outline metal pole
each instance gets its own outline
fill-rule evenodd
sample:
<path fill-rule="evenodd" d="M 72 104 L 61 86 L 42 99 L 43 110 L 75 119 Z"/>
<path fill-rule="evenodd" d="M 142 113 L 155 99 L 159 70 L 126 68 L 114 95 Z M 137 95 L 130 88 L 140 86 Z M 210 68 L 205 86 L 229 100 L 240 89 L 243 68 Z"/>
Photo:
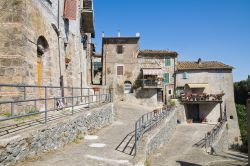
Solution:
<path fill-rule="evenodd" d="M 137 121 L 135 124 L 135 147 L 134 145 L 135 149 L 134 156 L 136 156 L 137 148 Z"/>
<path fill-rule="evenodd" d="M 12 101 L 11 106 L 11 117 L 15 116 L 14 103 Z"/>
<path fill-rule="evenodd" d="M 47 87 L 45 87 L 45 124 L 47 124 L 47 117 L 48 107 L 48 103 L 47 96 L 48 98 L 47 94 L 48 96 L 47 91 Z"/>
<path fill-rule="evenodd" d="M 88 109 L 90 109 L 90 89 L 88 87 Z"/>
<path fill-rule="evenodd" d="M 71 104 L 72 108 L 72 116 L 74 113 L 74 88 L 72 86 L 72 106 Z"/>
<path fill-rule="evenodd" d="M 26 87 L 24 87 L 24 100 L 26 100 Z"/>
<path fill-rule="evenodd" d="M 82 83 L 82 71 L 80 75 L 81 77 L 81 86 L 80 84 L 81 90 L 81 102 L 83 102 L 82 95 L 83 97 L 82 92 L 82 88 L 83 90 Z"/>

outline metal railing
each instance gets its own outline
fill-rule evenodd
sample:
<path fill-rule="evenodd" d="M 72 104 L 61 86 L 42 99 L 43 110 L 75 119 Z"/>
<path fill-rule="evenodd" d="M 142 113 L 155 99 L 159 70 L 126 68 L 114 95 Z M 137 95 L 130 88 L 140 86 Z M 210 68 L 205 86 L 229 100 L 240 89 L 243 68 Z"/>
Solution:
<path fill-rule="evenodd" d="M 144 133 L 151 129 L 152 127 L 156 125 L 164 119 L 169 116 L 170 113 L 173 109 L 173 107 L 167 107 L 169 108 L 165 108 L 157 109 L 151 112 L 147 113 L 143 115 L 136 121 L 135 126 L 135 142 L 134 147 L 135 151 L 134 156 L 136 155 L 137 149 L 140 142 L 142 138 Z"/>
<path fill-rule="evenodd" d="M 143 82 L 143 86 L 146 87 L 163 87 L 163 85 L 162 81 L 160 82 L 155 81 L 157 80 L 147 80 L 146 79 L 142 80 Z"/>
<path fill-rule="evenodd" d="M 213 128 L 213 129 L 205 134 L 205 147 L 206 149 L 212 146 L 213 143 L 217 138 L 224 125 L 227 121 L 226 111 L 224 111 L 224 113 L 223 117 Z"/>
<path fill-rule="evenodd" d="M 90 108 L 90 104 L 95 104 L 99 105 L 105 103 L 112 102 L 112 93 L 110 89 L 98 88 L 90 88 L 70 87 L 50 86 L 38 86 L 28 85 L 6 84 L 0 84 L 0 122 L 18 118 L 36 115 L 40 114 L 44 114 L 44 122 L 47 123 L 48 113 L 52 111 L 58 111 L 66 109 L 70 109 L 72 116 L 74 113 L 74 108 L 79 107 Z"/>

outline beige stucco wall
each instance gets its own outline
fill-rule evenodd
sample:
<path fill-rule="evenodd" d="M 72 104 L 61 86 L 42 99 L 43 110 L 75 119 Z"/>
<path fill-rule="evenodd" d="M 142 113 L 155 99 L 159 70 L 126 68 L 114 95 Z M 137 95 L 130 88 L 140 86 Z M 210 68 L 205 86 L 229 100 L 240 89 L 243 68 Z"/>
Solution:
<path fill-rule="evenodd" d="M 234 97 L 233 80 L 233 76 L 231 71 L 222 70 L 218 71 L 219 70 L 202 71 L 196 70 L 198 71 L 187 71 L 188 75 L 188 79 L 183 79 L 183 72 L 178 72 L 176 75 L 177 87 L 183 86 L 188 83 L 207 83 L 208 85 L 204 92 L 211 94 L 217 94 L 223 92 L 226 94 L 223 96 L 222 111 L 223 109 L 223 112 L 226 107 L 228 123 L 229 131 L 229 136 L 230 142 L 231 144 L 236 143 L 240 143 L 240 134 L 238 122 L 238 119 L 235 106 Z M 219 104 L 216 104 L 218 105 L 212 109 L 211 116 L 209 113 L 209 118 L 214 119 L 218 119 L 218 113 L 220 109 L 219 108 Z M 234 117 L 232 118 L 234 119 L 230 119 L 230 116 Z"/>

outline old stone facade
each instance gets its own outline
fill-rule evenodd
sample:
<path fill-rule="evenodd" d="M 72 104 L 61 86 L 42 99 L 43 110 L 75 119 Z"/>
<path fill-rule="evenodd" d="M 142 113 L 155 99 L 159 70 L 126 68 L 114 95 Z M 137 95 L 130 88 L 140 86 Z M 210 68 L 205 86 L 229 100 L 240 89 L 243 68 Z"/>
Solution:
<path fill-rule="evenodd" d="M 237 115 L 235 106 L 234 97 L 233 82 L 232 67 L 216 61 L 203 61 L 200 59 L 195 62 L 178 62 L 178 66 L 176 76 L 176 80 L 177 94 L 181 96 L 181 102 L 184 107 L 180 110 L 185 116 L 181 116 L 189 120 L 200 122 L 216 123 L 223 117 L 225 112 L 227 117 L 229 130 L 228 131 L 230 142 L 231 144 L 236 143 L 240 143 L 240 134 Z M 182 119 L 178 119 L 182 122 L 185 121 Z"/>
<path fill-rule="evenodd" d="M 132 85 L 138 77 L 140 72 L 138 68 L 137 61 L 137 57 L 139 49 L 139 37 L 105 37 L 102 39 L 103 45 L 102 43 L 103 65 L 104 65 L 103 70 L 104 74 L 103 79 L 103 85 L 107 85 L 106 86 L 114 89 L 114 93 L 116 97 L 118 100 L 123 98 L 124 96 L 124 83 L 128 83 Z"/>
<path fill-rule="evenodd" d="M 43 86 L 76 86 L 74 87 L 87 86 L 91 81 L 91 67 L 92 41 L 91 36 L 94 37 L 93 22 L 93 8 L 87 8 L 84 0 L 75 0 L 70 4 L 66 4 L 72 2 L 57 0 L 2 0 L 0 3 L 1 12 L 0 17 L 0 74 L 0 84 L 19 84 Z M 19 98 L 19 91 L 12 92 L 7 88 L 2 88 L 0 94 L 0 98 Z M 30 90 L 29 95 L 39 96 L 43 95 L 37 90 Z M 74 18 L 67 16 L 67 5 L 74 8 L 70 11 Z M 89 26 L 83 26 L 83 24 Z"/>
<path fill-rule="evenodd" d="M 116 100 L 125 100 L 129 102 L 137 102 L 137 103 L 151 106 L 155 106 L 164 104 L 170 97 L 174 92 L 174 87 L 175 83 L 174 74 L 176 69 L 177 57 L 177 53 L 175 52 L 164 50 L 139 50 L 139 36 L 135 37 L 104 37 L 102 50 L 103 56 L 103 85 L 113 88 L 116 96 Z"/>

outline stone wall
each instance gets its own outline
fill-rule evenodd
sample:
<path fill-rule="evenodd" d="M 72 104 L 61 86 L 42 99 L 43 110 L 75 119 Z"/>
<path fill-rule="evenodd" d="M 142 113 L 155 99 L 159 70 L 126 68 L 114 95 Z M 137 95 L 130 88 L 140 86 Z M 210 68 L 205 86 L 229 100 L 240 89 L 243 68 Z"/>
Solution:
<path fill-rule="evenodd" d="M 141 142 L 138 148 L 137 154 L 133 161 L 134 164 L 135 162 L 135 165 L 143 165 L 145 162 L 150 156 L 152 154 L 157 150 L 163 146 L 168 141 L 169 141 L 173 134 L 176 128 L 177 124 L 177 116 L 175 108 L 174 110 L 172 110 L 168 117 L 161 122 L 156 128 L 150 129 L 152 130 L 144 134 Z"/>
<path fill-rule="evenodd" d="M 219 134 L 214 143 L 213 143 L 211 148 L 212 148 L 210 152 L 211 153 L 219 154 L 228 150 L 229 146 L 228 132 L 227 125 L 229 124 L 225 123 L 224 123 L 220 132 L 219 133 Z"/>
<path fill-rule="evenodd" d="M 28 157 L 33 157 L 42 153 L 62 147 L 67 144 L 75 140 L 82 139 L 84 134 L 90 134 L 112 123 L 114 119 L 115 111 L 112 102 L 99 108 L 95 108 L 89 111 L 76 114 L 65 119 L 59 120 L 55 122 L 51 122 L 46 125 L 42 125 L 32 130 L 30 129 L 25 132 L 19 133 L 12 136 L 5 137 L 1 138 L 0 143 L 0 166 L 13 164 L 19 161 L 23 160 Z"/>

